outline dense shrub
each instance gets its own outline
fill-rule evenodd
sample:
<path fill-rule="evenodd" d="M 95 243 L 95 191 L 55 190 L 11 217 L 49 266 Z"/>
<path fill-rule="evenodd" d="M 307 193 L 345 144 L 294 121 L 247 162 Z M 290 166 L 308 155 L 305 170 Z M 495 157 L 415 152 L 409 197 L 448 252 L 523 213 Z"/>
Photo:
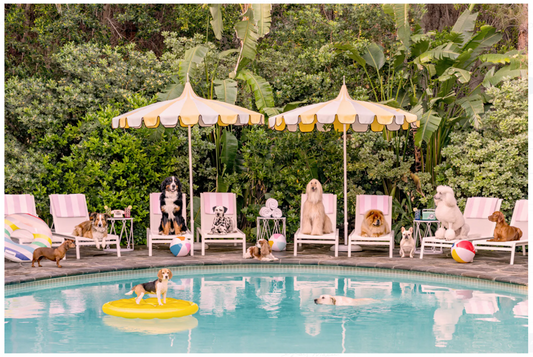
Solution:
<path fill-rule="evenodd" d="M 528 80 L 513 80 L 504 82 L 500 88 L 493 87 L 486 92 L 492 97 L 492 109 L 483 116 L 481 130 L 452 134 L 451 144 L 444 148 L 442 154 L 447 160 L 437 168 L 439 183 L 449 185 L 455 190 L 459 206 L 463 209 L 466 202 L 466 198 L 475 196 L 496 197 L 503 199 L 502 210 L 509 219 L 516 200 L 528 198 Z"/>

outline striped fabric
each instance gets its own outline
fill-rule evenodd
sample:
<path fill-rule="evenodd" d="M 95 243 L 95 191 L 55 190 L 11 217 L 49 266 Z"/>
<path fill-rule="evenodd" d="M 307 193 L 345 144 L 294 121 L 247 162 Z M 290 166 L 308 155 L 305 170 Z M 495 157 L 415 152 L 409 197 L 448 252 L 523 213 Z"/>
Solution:
<path fill-rule="evenodd" d="M 157 127 L 160 123 L 165 127 L 174 127 L 179 124 L 182 126 L 191 126 L 199 123 L 202 126 L 210 126 L 215 124 L 228 125 L 263 124 L 264 118 L 262 114 L 240 107 L 227 103 L 216 100 L 210 100 L 199 97 L 194 92 L 188 80 L 182 93 L 178 98 L 157 103 L 128 112 L 112 119 L 112 128 L 140 128 L 143 124 L 149 128 Z"/>
<path fill-rule="evenodd" d="M 204 213 L 209 214 L 214 214 L 213 208 L 217 206 L 223 206 L 228 208 L 226 215 L 233 215 L 235 210 L 233 203 L 234 203 L 234 193 L 205 193 L 201 196 L 203 196 L 203 202 L 202 202 L 204 209 Z"/>
<path fill-rule="evenodd" d="M 468 219 L 487 219 L 496 209 L 498 198 L 492 198 L 474 197 L 472 198 L 468 198 L 465 209 L 464 217 Z"/>
<path fill-rule="evenodd" d="M 162 215 L 162 213 L 160 207 L 160 197 L 161 193 L 150 193 L 150 210 L 151 214 L 158 215 Z"/>
<path fill-rule="evenodd" d="M 4 214 L 6 215 L 20 213 L 28 213 L 37 216 L 34 199 L 33 195 L 26 194 L 16 195 L 12 195 L 6 194 L 4 197 L 4 208 L 5 206 Z"/>
<path fill-rule="evenodd" d="M 351 99 L 347 91 L 347 87 L 343 85 L 336 99 L 326 102 L 301 107 L 269 118 L 269 127 L 276 130 L 302 131 L 307 132 L 314 130 L 316 124 L 319 130 L 323 130 L 323 124 L 333 124 L 336 130 L 343 131 L 343 125 L 347 124 L 347 130 L 351 126 L 354 131 L 361 132 L 367 131 L 369 126 L 374 131 L 381 131 L 386 125 L 389 130 L 398 130 L 401 126 L 405 129 L 409 129 L 409 123 L 413 123 L 417 121 L 417 116 L 408 112 L 381 104 L 361 101 Z"/>
<path fill-rule="evenodd" d="M 515 211 L 514 213 L 516 222 L 528 222 L 528 200 L 520 200 L 516 202 L 515 207 Z"/>
<path fill-rule="evenodd" d="M 83 194 L 54 194 L 50 195 L 51 207 L 51 214 L 53 209 L 53 215 L 60 218 L 87 217 L 88 213 L 85 195 Z"/>
<path fill-rule="evenodd" d="M 383 195 L 358 195 L 357 198 L 357 204 L 359 207 L 359 214 L 363 214 L 372 209 L 376 209 L 382 211 L 384 215 L 389 215 L 390 210 L 389 203 L 389 196 Z"/>

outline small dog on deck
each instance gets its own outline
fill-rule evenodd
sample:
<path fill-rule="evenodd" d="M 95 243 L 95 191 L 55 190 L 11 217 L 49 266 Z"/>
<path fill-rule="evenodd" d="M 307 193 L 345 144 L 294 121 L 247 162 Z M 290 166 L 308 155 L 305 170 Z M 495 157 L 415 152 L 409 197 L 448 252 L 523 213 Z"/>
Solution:
<path fill-rule="evenodd" d="M 407 231 L 403 226 L 401 229 L 402 234 L 402 238 L 400 242 L 400 255 L 402 258 L 408 253 L 410 257 L 410 258 L 414 258 L 414 254 L 416 246 L 415 240 L 413 237 L 413 227 L 411 227 Z"/>
<path fill-rule="evenodd" d="M 272 249 L 269 243 L 266 239 L 259 239 L 256 245 L 248 248 L 244 258 L 254 258 L 258 260 L 270 261 L 274 260 L 278 260 L 278 258 L 274 257 L 272 253 Z"/>
<path fill-rule="evenodd" d="M 172 273 L 168 268 L 163 268 L 157 274 L 158 278 L 154 281 L 136 285 L 127 293 L 124 295 L 131 295 L 134 291 L 137 296 L 136 300 L 136 304 L 140 304 L 140 302 L 145 294 L 145 293 L 152 294 L 156 293 L 158 301 L 158 305 L 162 305 L 166 303 L 166 298 L 168 287 L 168 282 L 172 277 Z M 161 294 L 163 297 L 163 302 L 161 302 Z"/>
<path fill-rule="evenodd" d="M 76 236 L 81 237 L 89 238 L 94 240 L 96 244 L 96 248 L 100 250 L 100 239 L 102 249 L 105 248 L 107 235 L 108 224 L 107 220 L 111 217 L 107 214 L 93 212 L 89 215 L 90 220 L 81 223 L 74 228 L 72 235 Z"/>
<path fill-rule="evenodd" d="M 493 234 L 494 238 L 487 240 L 493 242 L 500 242 L 520 240 L 523 234 L 522 229 L 508 225 L 505 221 L 505 217 L 503 213 L 499 211 L 495 211 L 493 214 L 488 217 L 489 221 L 497 223 Z"/>
<path fill-rule="evenodd" d="M 162 214 L 161 222 L 159 228 L 159 235 L 175 235 L 187 231 L 186 223 L 182 213 L 183 207 L 182 183 L 174 176 L 166 178 L 161 184 L 160 207 Z"/>
<path fill-rule="evenodd" d="M 306 187 L 306 192 L 307 198 L 303 205 L 302 224 L 302 233 L 309 235 L 319 235 L 328 234 L 333 232 L 333 226 L 329 217 L 325 212 L 325 208 L 323 202 L 323 191 L 321 183 L 317 179 L 312 179 Z"/>
<path fill-rule="evenodd" d="M 42 258 L 46 258 L 52 261 L 56 261 L 57 267 L 62 268 L 60 264 L 60 260 L 64 258 L 69 248 L 74 248 L 75 246 L 74 241 L 70 239 L 66 239 L 58 248 L 54 249 L 55 248 L 40 247 L 34 250 L 33 255 L 32 263 L 32 267 L 36 267 L 34 265 L 35 261 L 37 261 L 39 267 L 42 267 L 40 263 Z"/>
<path fill-rule="evenodd" d="M 216 216 L 213 222 L 212 227 L 210 233 L 213 234 L 225 234 L 235 232 L 233 221 L 230 217 L 226 217 L 225 214 L 227 212 L 228 208 L 224 206 L 216 206 L 212 208 Z"/>

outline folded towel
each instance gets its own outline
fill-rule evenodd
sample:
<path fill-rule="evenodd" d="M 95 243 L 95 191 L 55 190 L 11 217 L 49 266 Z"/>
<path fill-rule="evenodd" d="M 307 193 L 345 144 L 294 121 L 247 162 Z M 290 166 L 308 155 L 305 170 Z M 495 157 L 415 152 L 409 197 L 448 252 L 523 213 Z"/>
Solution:
<path fill-rule="evenodd" d="M 283 216 L 282 212 L 279 208 L 275 208 L 272 212 L 272 217 L 275 218 L 281 218 Z"/>
<path fill-rule="evenodd" d="M 272 198 L 268 198 L 266 202 L 266 207 L 267 207 L 272 210 L 278 208 L 278 204 L 277 200 L 276 200 Z"/>
<path fill-rule="evenodd" d="M 263 217 L 267 218 L 272 216 L 272 210 L 270 208 L 266 207 L 262 207 L 259 212 L 260 216 Z"/>

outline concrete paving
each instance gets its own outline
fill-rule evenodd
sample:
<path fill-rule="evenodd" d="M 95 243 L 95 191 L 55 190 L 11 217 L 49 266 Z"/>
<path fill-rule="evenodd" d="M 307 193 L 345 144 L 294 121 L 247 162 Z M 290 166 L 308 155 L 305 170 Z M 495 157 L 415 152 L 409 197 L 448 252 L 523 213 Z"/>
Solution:
<path fill-rule="evenodd" d="M 478 252 L 473 263 L 461 264 L 454 261 L 448 249 L 444 249 L 444 253 L 432 255 L 425 254 L 423 260 L 417 255 L 413 258 L 400 258 L 398 249 L 395 249 L 393 258 L 388 258 L 388 247 L 365 247 L 362 252 L 353 253 L 349 259 L 346 252 L 340 252 L 336 259 L 329 245 L 304 245 L 298 251 L 298 255 L 293 257 L 293 244 L 288 244 L 287 251 L 273 253 L 280 260 L 271 262 L 261 262 L 254 259 L 242 259 L 242 245 L 224 244 L 211 245 L 203 257 L 198 250 L 194 256 L 174 257 L 166 244 L 154 245 L 152 258 L 148 256 L 147 246 L 136 246 L 134 251 L 122 253 L 122 257 L 118 258 L 115 253 L 107 253 L 90 246 L 81 247 L 81 259 L 77 261 L 74 248 L 68 251 L 66 260 L 61 262 L 62 268 L 57 268 L 55 262 L 44 260 L 40 263 L 44 266 L 32 268 L 30 263 L 20 264 L 5 260 L 5 285 L 65 276 L 123 270 L 190 265 L 264 264 L 327 265 L 364 267 L 425 272 L 476 278 L 528 286 L 528 257 L 516 252 L 515 265 L 509 265 L 510 252 L 482 251 Z"/>

